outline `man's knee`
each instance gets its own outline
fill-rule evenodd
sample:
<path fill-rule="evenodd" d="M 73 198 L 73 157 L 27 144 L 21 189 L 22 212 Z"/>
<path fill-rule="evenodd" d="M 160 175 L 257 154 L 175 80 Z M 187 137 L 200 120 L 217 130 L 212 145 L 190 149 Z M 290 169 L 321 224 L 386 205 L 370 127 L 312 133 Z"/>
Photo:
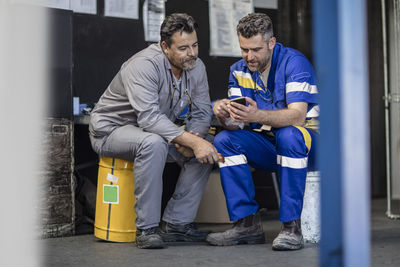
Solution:
<path fill-rule="evenodd" d="M 231 141 L 231 131 L 227 131 L 226 130 L 222 131 L 215 136 L 214 142 L 214 146 L 218 149 L 223 147 Z"/>
<path fill-rule="evenodd" d="M 99 156 L 101 153 L 101 148 L 103 143 L 103 139 L 99 138 L 96 138 L 91 135 L 89 135 L 90 143 L 91 141 L 91 146 L 94 152 L 95 151 Z"/>
<path fill-rule="evenodd" d="M 159 135 L 155 134 L 149 134 L 143 139 L 140 146 L 142 150 L 146 150 L 155 152 L 156 153 L 167 153 L 168 149 L 168 144 L 166 140 Z"/>
<path fill-rule="evenodd" d="M 280 129 L 275 133 L 276 135 L 277 146 L 278 150 L 288 150 L 293 151 L 300 150 L 302 151 L 305 147 L 305 143 L 303 135 L 301 131 L 297 128 L 293 126 L 289 126 Z"/>

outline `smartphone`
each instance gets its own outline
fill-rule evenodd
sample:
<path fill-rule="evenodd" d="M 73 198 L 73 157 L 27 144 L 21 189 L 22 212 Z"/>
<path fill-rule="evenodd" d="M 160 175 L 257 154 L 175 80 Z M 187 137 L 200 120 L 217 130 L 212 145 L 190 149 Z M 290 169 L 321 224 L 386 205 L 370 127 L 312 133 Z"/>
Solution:
<path fill-rule="evenodd" d="M 244 105 L 246 105 L 246 101 L 245 97 L 239 97 L 237 98 L 231 100 L 231 101 Z"/>

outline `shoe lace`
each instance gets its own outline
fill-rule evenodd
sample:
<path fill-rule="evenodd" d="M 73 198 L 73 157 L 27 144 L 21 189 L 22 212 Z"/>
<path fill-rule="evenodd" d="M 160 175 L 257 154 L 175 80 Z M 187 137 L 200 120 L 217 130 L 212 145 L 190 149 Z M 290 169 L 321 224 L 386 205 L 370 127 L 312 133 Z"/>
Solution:
<path fill-rule="evenodd" d="M 184 226 L 186 227 L 184 228 L 189 229 L 197 229 L 194 223 L 190 223 Z"/>
<path fill-rule="evenodd" d="M 158 227 L 155 227 L 151 228 L 142 230 L 142 233 L 146 235 L 157 234 L 158 232 Z"/>
<path fill-rule="evenodd" d="M 189 232 L 187 231 L 193 230 L 197 230 L 197 229 L 194 223 L 187 223 L 189 224 L 182 225 L 180 229 L 182 229 L 179 231 Z"/>

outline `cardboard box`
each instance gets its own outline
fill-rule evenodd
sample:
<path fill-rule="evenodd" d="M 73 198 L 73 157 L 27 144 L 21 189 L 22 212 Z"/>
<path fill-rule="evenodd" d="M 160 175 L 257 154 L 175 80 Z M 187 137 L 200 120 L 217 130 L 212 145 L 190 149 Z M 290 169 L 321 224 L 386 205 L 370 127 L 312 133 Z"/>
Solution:
<path fill-rule="evenodd" d="M 225 198 L 220 179 L 219 169 L 214 169 L 211 173 L 203 195 L 195 220 L 195 222 L 202 223 L 231 223 L 229 219 Z"/>

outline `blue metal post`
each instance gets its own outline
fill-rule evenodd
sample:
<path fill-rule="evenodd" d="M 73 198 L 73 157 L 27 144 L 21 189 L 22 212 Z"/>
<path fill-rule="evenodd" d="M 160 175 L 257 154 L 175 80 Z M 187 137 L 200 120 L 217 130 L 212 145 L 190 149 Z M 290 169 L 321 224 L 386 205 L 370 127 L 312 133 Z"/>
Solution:
<path fill-rule="evenodd" d="M 366 17 L 365 0 L 356 0 L 352 1 L 338 0 L 329 1 L 321 0 L 314 0 L 313 3 L 315 67 L 319 84 L 321 108 L 321 133 L 318 156 L 321 173 L 321 227 L 320 266 L 369 266 L 369 248 L 370 244 L 369 221 L 370 194 L 369 185 L 370 181 L 369 164 L 369 142 L 368 99 Z"/>
<path fill-rule="evenodd" d="M 344 256 L 345 266 L 369 266 L 370 258 L 370 177 L 369 122 L 369 99 L 368 72 L 367 33 L 366 0 L 355 0 L 351 1 L 339 0 L 339 9 L 340 54 L 341 86 L 341 104 L 344 110 L 341 117 L 343 127 L 341 132 L 342 138 L 343 152 L 341 156 L 342 165 L 343 189 L 343 218 Z"/>

